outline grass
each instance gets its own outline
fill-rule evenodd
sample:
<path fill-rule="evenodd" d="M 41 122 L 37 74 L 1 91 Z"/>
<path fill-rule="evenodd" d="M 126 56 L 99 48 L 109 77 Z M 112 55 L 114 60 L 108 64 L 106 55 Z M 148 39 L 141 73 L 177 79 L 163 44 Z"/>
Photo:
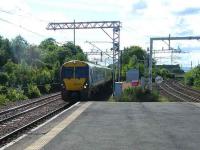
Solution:
<path fill-rule="evenodd" d="M 155 89 L 154 88 L 152 92 L 151 92 L 148 90 L 144 90 L 140 87 L 136 87 L 138 88 L 128 88 L 123 91 L 121 96 L 119 97 L 115 97 L 111 96 L 108 101 L 111 102 L 170 102 L 170 99 L 167 97 L 163 96 L 158 93 L 160 92 Z"/>
<path fill-rule="evenodd" d="M 0 105 L 6 105 L 6 102 L 7 104 L 9 100 L 7 99 L 5 95 L 0 94 Z"/>
<path fill-rule="evenodd" d="M 185 84 L 184 80 L 180 80 L 179 82 L 186 86 L 192 87 L 191 88 L 196 90 L 200 90 L 200 87 L 194 86 L 190 86 Z"/>
<path fill-rule="evenodd" d="M 162 102 L 171 102 L 169 98 L 165 97 L 166 96 L 159 95 L 159 100 L 157 101 Z"/>
<path fill-rule="evenodd" d="M 154 89 L 151 93 L 149 90 L 145 90 L 140 87 L 135 87 L 137 88 L 128 88 L 123 91 L 121 96 L 119 97 L 114 97 L 114 98 L 112 97 L 108 100 L 112 102 L 114 101 L 125 102 L 169 102 L 170 100 L 166 97 L 160 95 L 158 91 Z"/>
<path fill-rule="evenodd" d="M 192 86 L 192 88 L 196 90 L 200 90 L 200 87 Z"/>
<path fill-rule="evenodd" d="M 110 102 L 115 102 L 116 100 L 113 96 L 109 96 L 111 97 L 107 100 Z"/>

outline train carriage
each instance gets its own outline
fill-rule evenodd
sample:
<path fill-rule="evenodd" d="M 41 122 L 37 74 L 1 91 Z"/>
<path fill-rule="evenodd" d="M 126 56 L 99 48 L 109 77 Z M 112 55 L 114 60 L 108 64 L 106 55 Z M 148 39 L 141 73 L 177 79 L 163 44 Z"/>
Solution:
<path fill-rule="evenodd" d="M 62 91 L 62 99 L 66 101 L 71 101 L 73 97 L 77 97 L 81 100 L 87 100 L 91 98 L 91 96 L 95 94 L 100 88 L 104 87 L 108 87 L 112 88 L 112 70 L 109 68 L 87 62 L 75 60 L 73 60 L 63 64 L 61 68 Z"/>

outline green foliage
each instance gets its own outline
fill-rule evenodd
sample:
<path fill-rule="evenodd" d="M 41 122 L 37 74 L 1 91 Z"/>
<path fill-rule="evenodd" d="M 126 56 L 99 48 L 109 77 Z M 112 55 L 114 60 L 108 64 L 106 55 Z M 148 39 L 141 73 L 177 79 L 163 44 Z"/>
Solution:
<path fill-rule="evenodd" d="M 36 98 L 41 96 L 41 95 L 40 91 L 36 85 L 30 84 L 28 86 L 28 94 L 27 94 L 29 98 Z"/>
<path fill-rule="evenodd" d="M 186 73 L 185 74 L 184 78 L 185 84 L 190 86 L 194 86 L 198 88 L 200 88 L 200 66 L 198 66 L 196 67 L 190 71 Z"/>
<path fill-rule="evenodd" d="M 56 41 L 56 40 L 52 38 L 48 38 L 46 39 L 40 43 L 39 48 L 44 49 L 50 51 L 51 51 L 55 50 L 57 46 Z"/>
<path fill-rule="evenodd" d="M 3 70 L 9 74 L 13 73 L 14 71 L 18 69 L 18 68 L 17 64 L 14 63 L 9 59 L 5 65 L 3 66 Z"/>
<path fill-rule="evenodd" d="M 10 43 L 8 39 L 4 39 L 4 38 L 0 36 L 0 66 L 3 66 L 6 62 L 7 60 L 12 58 L 11 48 Z"/>
<path fill-rule="evenodd" d="M 53 86 L 52 83 L 60 83 L 60 68 L 63 63 L 70 60 L 74 59 L 86 61 L 87 58 L 80 46 L 74 46 L 74 44 L 69 42 L 61 46 L 57 43 L 55 39 L 51 38 L 46 39 L 38 45 L 30 45 L 24 38 L 19 35 L 10 41 L 0 36 L 0 93 L 1 95 L 5 93 L 6 98 L 12 101 L 23 99 L 27 98 L 22 90 L 15 90 L 19 88 L 25 90 L 25 94 L 30 98 L 41 96 L 40 92 L 45 93 L 60 89 L 56 86 Z"/>
<path fill-rule="evenodd" d="M 175 74 L 183 74 L 184 72 L 180 67 L 179 65 L 156 65 L 153 69 L 153 78 L 154 80 L 157 75 L 161 76 L 165 79 L 170 78 L 175 78 Z"/>
<path fill-rule="evenodd" d="M 185 84 L 191 86 L 193 86 L 194 82 L 194 79 L 192 71 L 188 71 L 190 72 L 185 73 L 184 78 Z"/>
<path fill-rule="evenodd" d="M 14 70 L 14 74 L 17 79 L 15 83 L 15 85 L 21 85 L 25 86 L 30 83 L 31 83 L 31 80 L 34 73 L 33 74 L 34 69 L 32 69 L 32 67 L 28 65 L 25 61 L 23 61 L 18 65 L 18 69 L 16 69 Z"/>
<path fill-rule="evenodd" d="M 200 87 L 200 79 L 196 79 L 194 82 L 194 86 L 196 87 Z"/>
<path fill-rule="evenodd" d="M 7 97 L 10 101 L 14 101 L 27 99 L 28 98 L 24 95 L 24 91 L 19 89 L 17 89 L 9 88 L 7 92 Z"/>
<path fill-rule="evenodd" d="M 124 90 L 119 100 L 119 101 L 128 102 L 154 102 L 158 101 L 159 97 L 159 95 L 157 91 L 150 92 L 149 90 L 145 90 L 140 87 L 136 87 L 134 88 L 128 88 Z"/>
<path fill-rule="evenodd" d="M 124 48 L 124 51 L 122 55 L 122 78 L 125 78 L 126 74 L 126 72 L 130 69 L 134 68 L 138 69 L 140 73 L 140 77 L 143 76 L 144 76 L 148 73 L 145 72 L 145 66 L 144 64 L 147 58 L 147 54 L 146 51 L 141 48 L 142 47 L 136 46 L 130 46 L 132 47 Z"/>
<path fill-rule="evenodd" d="M 45 86 L 45 92 L 48 93 L 49 93 L 50 89 L 51 89 L 51 85 L 49 84 L 45 84 L 44 88 Z"/>
<path fill-rule="evenodd" d="M 50 83 L 52 79 L 51 74 L 51 72 L 47 69 L 42 69 L 44 70 L 39 70 L 37 71 L 36 80 L 35 82 L 40 85 L 43 84 Z"/>
<path fill-rule="evenodd" d="M 128 102 L 135 101 L 135 96 L 136 94 L 135 93 L 136 89 L 132 88 L 128 88 L 124 90 L 119 100 L 121 101 Z"/>
<path fill-rule="evenodd" d="M 8 81 L 9 77 L 7 73 L 3 72 L 0 72 L 0 85 L 6 85 Z"/>
<path fill-rule="evenodd" d="M 57 61 L 54 65 L 52 69 L 52 77 L 54 82 L 60 82 L 60 63 Z"/>
<path fill-rule="evenodd" d="M 7 87 L 5 86 L 0 85 L 0 94 L 4 94 L 7 93 Z"/>
<path fill-rule="evenodd" d="M 84 61 L 88 59 L 87 58 L 85 54 L 81 53 L 77 53 L 76 58 L 78 60 Z"/>
<path fill-rule="evenodd" d="M 4 105 L 9 101 L 6 96 L 7 95 L 0 94 L 0 105 Z"/>
<path fill-rule="evenodd" d="M 157 74 L 161 76 L 165 79 L 168 79 L 166 78 L 170 77 L 170 73 L 167 69 L 163 68 L 157 71 L 159 72 Z"/>
<path fill-rule="evenodd" d="M 25 59 L 26 63 L 33 66 L 37 66 L 38 59 L 39 61 L 41 58 L 40 59 L 41 55 L 41 49 L 40 49 L 35 45 L 30 45 L 27 47 L 27 51 Z"/>
<path fill-rule="evenodd" d="M 25 58 L 26 54 L 27 46 L 28 48 L 28 43 L 24 38 L 19 35 L 20 36 L 18 36 L 12 40 L 11 44 L 13 56 L 14 56 L 13 61 L 19 63 L 20 63 L 21 60 Z"/>

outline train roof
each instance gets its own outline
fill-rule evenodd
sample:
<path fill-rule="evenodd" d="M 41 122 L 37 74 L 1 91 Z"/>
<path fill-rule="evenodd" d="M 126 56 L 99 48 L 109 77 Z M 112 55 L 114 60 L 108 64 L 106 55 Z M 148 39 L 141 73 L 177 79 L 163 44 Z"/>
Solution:
<path fill-rule="evenodd" d="M 70 63 L 81 62 L 88 65 L 88 66 L 92 67 L 96 67 L 100 68 L 111 69 L 105 66 L 103 66 L 96 64 L 92 64 L 94 63 L 84 61 L 76 60 L 72 60 L 67 62 L 66 62 L 62 65 L 64 66 L 66 64 Z"/>

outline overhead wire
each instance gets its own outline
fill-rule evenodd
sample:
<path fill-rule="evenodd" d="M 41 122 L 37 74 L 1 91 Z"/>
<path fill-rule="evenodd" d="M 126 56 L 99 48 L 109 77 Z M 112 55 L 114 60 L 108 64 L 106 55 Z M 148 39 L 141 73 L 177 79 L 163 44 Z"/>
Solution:
<path fill-rule="evenodd" d="M 14 23 L 2 18 L 0 18 L 1 21 L 5 22 L 18 27 L 26 31 L 41 37 L 47 37 L 41 34 L 31 30 L 25 27 Z"/>
<path fill-rule="evenodd" d="M 2 18 L 0 18 L 1 21 L 11 24 L 20 28 L 26 31 L 41 37 L 46 37 L 46 36 L 31 30 L 21 25 L 19 25 L 17 24 Z M 11 11 L 5 10 L 4 11 L 1 7 L 0 10 L 0 12 L 7 13 L 5 14 L 13 15 L 21 17 L 28 17 L 28 16 L 17 14 Z M 31 16 L 35 18 L 40 21 L 47 22 L 48 22 L 48 21 L 40 19 L 39 19 L 35 17 L 31 14 L 29 12 L 29 16 Z M 22 11 L 22 9 L 18 8 L 18 10 Z M 26 14 L 28 14 L 27 12 Z"/>
<path fill-rule="evenodd" d="M 0 12 L 1 12 L 11 15 L 15 15 L 21 17 L 26 17 L 28 18 L 30 16 L 41 22 L 49 23 L 50 21 L 42 19 L 39 18 L 34 16 L 33 14 L 23 11 L 21 8 L 17 7 L 16 7 L 18 10 L 28 15 L 23 15 L 17 14 L 11 11 L 4 10 L 1 8 L 0 7 Z M 8 23 L 19 27 L 20 28 L 21 28 L 26 31 L 30 32 L 41 37 L 47 37 L 41 34 L 31 30 L 27 28 L 20 25 L 18 25 L 14 23 L 4 19 L 0 18 L 0 20 Z M 64 44 L 60 42 L 56 42 L 57 44 L 62 45 Z"/>
<path fill-rule="evenodd" d="M 50 21 L 42 19 L 39 18 L 30 13 L 26 12 L 23 12 L 23 10 L 19 8 L 17 9 L 20 11 L 28 15 L 23 15 L 15 13 L 11 11 L 5 10 L 1 8 L 0 7 L 0 12 L 1 12 L 11 15 L 15 15 L 16 16 L 29 18 L 30 16 L 41 22 L 45 22 L 46 23 L 50 22 Z"/>

